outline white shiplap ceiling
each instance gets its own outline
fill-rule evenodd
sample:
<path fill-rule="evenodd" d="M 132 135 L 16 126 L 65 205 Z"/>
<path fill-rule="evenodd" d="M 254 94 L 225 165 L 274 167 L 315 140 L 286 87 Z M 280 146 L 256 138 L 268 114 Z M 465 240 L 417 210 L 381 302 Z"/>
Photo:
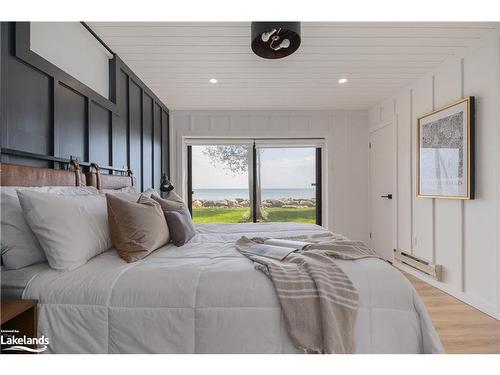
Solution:
<path fill-rule="evenodd" d="M 302 43 L 298 51 L 286 58 L 278 60 L 266 60 L 254 55 L 250 47 L 250 22 L 220 23 L 154 23 L 88 23 L 91 27 L 157 95 L 170 109 L 367 109 L 452 56 L 461 54 L 467 49 L 496 32 L 495 23 L 336 23 L 302 22 Z M 339 85 L 338 80 L 344 77 L 349 80 L 347 84 Z M 209 78 L 217 78 L 218 84 L 209 84 Z"/>

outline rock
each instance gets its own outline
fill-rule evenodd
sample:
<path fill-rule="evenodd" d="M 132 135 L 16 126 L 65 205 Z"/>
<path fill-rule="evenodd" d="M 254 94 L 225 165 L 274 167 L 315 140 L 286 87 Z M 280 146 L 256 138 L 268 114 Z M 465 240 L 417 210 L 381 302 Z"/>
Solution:
<path fill-rule="evenodd" d="M 218 200 L 214 202 L 214 207 L 228 207 L 228 204 L 226 200 Z"/>
<path fill-rule="evenodd" d="M 298 204 L 301 206 L 308 207 L 314 207 L 315 205 L 315 203 L 313 201 L 309 200 L 300 200 Z"/>
<path fill-rule="evenodd" d="M 203 201 L 203 207 L 215 207 L 215 202 L 210 200 L 207 200 Z"/>
<path fill-rule="evenodd" d="M 270 199 L 265 201 L 266 203 L 266 207 L 282 207 L 285 203 L 284 201 L 280 200 L 272 199 Z"/>
<path fill-rule="evenodd" d="M 271 206 L 271 202 L 267 201 L 269 200 L 265 200 L 261 202 L 261 207 L 269 207 Z"/>
<path fill-rule="evenodd" d="M 293 209 L 304 208 L 301 206 L 290 204 L 286 204 L 282 206 L 282 208 Z"/>
<path fill-rule="evenodd" d="M 315 207 L 316 203 L 316 199 L 314 198 L 306 199 L 302 198 L 284 198 L 280 199 L 266 199 L 261 202 L 261 209 L 270 208 L 298 208 Z M 239 208 L 250 206 L 250 200 L 247 198 L 236 198 L 232 199 L 228 199 L 213 201 L 215 200 L 201 200 L 203 199 L 194 200 L 192 204 L 193 208 L 209 207 L 213 208 L 216 207 Z"/>
<path fill-rule="evenodd" d="M 241 206 L 239 201 L 235 199 L 227 199 L 226 202 L 227 206 L 232 208 L 236 208 Z"/>

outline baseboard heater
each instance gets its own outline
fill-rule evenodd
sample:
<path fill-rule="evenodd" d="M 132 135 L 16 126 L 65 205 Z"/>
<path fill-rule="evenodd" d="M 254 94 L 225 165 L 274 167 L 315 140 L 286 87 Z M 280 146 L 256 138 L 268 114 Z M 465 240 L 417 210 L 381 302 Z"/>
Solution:
<path fill-rule="evenodd" d="M 426 274 L 434 278 L 440 282 L 442 278 L 442 265 L 437 265 L 407 253 L 396 249 L 394 249 L 394 259 L 399 262 Z"/>

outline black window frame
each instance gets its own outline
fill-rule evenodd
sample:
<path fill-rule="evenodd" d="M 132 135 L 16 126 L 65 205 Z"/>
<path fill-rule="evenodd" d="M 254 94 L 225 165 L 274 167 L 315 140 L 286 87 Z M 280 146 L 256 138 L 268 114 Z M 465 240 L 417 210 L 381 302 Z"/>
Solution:
<path fill-rule="evenodd" d="M 323 211 L 322 196 L 323 192 L 322 185 L 323 181 L 322 168 L 322 147 L 315 147 L 315 185 L 316 195 L 315 193 L 316 201 L 316 224 L 322 227 L 323 219 Z M 257 193 L 256 189 L 257 169 L 257 149 L 254 142 L 252 149 L 253 156 L 252 159 L 252 187 L 251 192 L 252 198 L 251 200 L 252 204 L 251 211 L 253 223 L 258 223 L 256 215 L 257 211 Z M 193 199 L 192 176 L 192 145 L 187 145 L 187 205 L 192 217 L 193 216 L 192 205 Z"/>

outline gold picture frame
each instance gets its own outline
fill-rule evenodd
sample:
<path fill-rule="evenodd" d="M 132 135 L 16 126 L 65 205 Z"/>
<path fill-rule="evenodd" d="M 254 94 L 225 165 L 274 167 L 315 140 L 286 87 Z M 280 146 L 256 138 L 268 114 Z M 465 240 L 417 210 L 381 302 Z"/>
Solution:
<path fill-rule="evenodd" d="M 417 118 L 416 159 L 416 190 L 418 198 L 431 198 L 469 200 L 474 199 L 475 182 L 474 175 L 474 97 L 470 96 Z"/>

